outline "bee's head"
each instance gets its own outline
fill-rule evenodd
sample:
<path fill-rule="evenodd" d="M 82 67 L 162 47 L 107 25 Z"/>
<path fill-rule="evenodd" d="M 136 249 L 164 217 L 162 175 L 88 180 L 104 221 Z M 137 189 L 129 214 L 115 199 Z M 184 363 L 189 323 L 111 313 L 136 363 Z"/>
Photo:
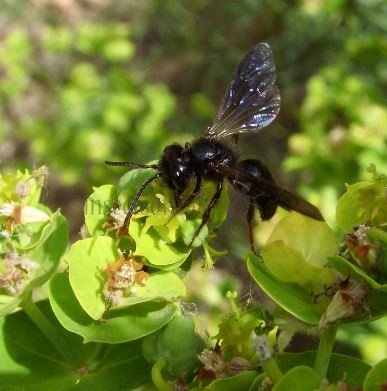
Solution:
<path fill-rule="evenodd" d="M 163 154 L 160 160 L 159 166 L 165 180 L 170 187 L 175 190 L 184 191 L 187 187 L 191 181 L 194 174 L 189 156 L 181 145 L 173 144 L 168 146 L 164 148 Z"/>

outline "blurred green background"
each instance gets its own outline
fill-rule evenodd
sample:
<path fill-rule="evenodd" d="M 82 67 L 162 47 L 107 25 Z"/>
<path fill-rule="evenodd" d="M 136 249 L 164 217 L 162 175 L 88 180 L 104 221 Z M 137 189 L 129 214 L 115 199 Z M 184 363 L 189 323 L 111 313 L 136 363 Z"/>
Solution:
<path fill-rule="evenodd" d="M 281 113 L 275 123 L 257 135 L 241 137 L 240 148 L 243 156 L 262 158 L 270 167 L 279 183 L 300 193 L 321 208 L 333 229 L 336 199 L 345 191 L 345 185 L 367 177 L 366 168 L 373 162 L 380 172 L 387 172 L 387 3 L 383 0 L 314 0 L 294 1 L 272 0 L 242 0 L 238 1 L 110 0 L 2 0 L 0 4 L 0 162 L 2 168 L 48 166 L 51 174 L 44 202 L 53 208 L 60 207 L 69 220 L 74 241 L 82 223 L 82 210 L 84 201 L 94 186 L 115 182 L 125 171 L 104 165 L 103 160 L 127 160 L 145 162 L 158 158 L 164 146 L 173 141 L 184 142 L 199 136 L 209 123 L 226 89 L 234 68 L 247 50 L 257 42 L 267 41 L 273 49 L 282 99 Z M 229 215 L 233 222 L 224 225 L 218 245 L 229 250 L 229 260 L 249 249 L 243 219 L 239 212 Z M 274 223 L 264 223 L 257 231 L 257 239 L 262 240 Z M 243 266 L 231 266 L 240 274 Z"/>

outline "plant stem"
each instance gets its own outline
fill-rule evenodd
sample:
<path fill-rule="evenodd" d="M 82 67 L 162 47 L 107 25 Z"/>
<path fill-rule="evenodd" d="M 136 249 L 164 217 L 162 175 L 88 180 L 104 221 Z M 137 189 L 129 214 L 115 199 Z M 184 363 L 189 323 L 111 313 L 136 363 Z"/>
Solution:
<path fill-rule="evenodd" d="M 161 360 L 158 360 L 153 366 L 151 372 L 152 380 L 154 384 L 159 391 L 174 391 L 175 388 L 170 384 L 163 378 L 162 371 L 165 367 L 166 365 L 165 361 Z"/>
<path fill-rule="evenodd" d="M 273 357 L 270 358 L 261 362 L 261 365 L 266 375 L 269 377 L 273 384 L 275 384 L 281 379 L 282 375 L 282 373 L 279 368 L 277 364 L 277 363 Z"/>
<path fill-rule="evenodd" d="M 326 378 L 326 373 L 328 368 L 331 355 L 335 341 L 336 333 L 338 328 L 336 325 L 332 325 L 332 326 L 326 329 L 322 330 L 320 340 L 319 346 L 315 360 L 314 369 L 319 373 L 322 378 Z"/>
<path fill-rule="evenodd" d="M 29 298 L 23 301 L 22 307 L 25 312 L 51 343 L 60 354 L 65 358 L 66 362 L 71 364 L 74 363 L 73 367 L 80 362 L 76 358 L 75 352 L 71 348 L 69 344 L 64 337 L 58 331 L 49 321 L 32 300 L 30 296 Z"/>

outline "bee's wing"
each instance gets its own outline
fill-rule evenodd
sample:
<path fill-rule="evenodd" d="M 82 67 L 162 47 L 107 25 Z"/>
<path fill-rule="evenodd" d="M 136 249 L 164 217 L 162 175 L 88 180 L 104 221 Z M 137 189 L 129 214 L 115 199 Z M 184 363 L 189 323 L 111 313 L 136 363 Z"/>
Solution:
<path fill-rule="evenodd" d="M 279 91 L 275 84 L 276 76 L 276 70 L 272 52 L 269 45 L 265 43 L 259 43 L 251 49 L 242 60 L 235 71 L 231 82 L 218 111 L 214 118 L 212 125 L 208 128 L 205 135 L 208 137 L 225 137 L 231 135 L 249 132 L 256 132 L 260 129 L 268 125 L 275 119 L 279 112 L 280 108 L 280 96 Z"/>
<path fill-rule="evenodd" d="M 254 176 L 237 168 L 224 165 L 219 165 L 215 167 L 218 172 L 228 178 L 231 182 L 235 182 L 243 185 L 244 188 L 251 194 L 255 193 L 256 197 L 265 196 L 274 197 L 280 206 L 288 210 L 293 210 L 316 220 L 325 221 L 319 209 L 299 196 L 271 182 L 259 177 Z"/>

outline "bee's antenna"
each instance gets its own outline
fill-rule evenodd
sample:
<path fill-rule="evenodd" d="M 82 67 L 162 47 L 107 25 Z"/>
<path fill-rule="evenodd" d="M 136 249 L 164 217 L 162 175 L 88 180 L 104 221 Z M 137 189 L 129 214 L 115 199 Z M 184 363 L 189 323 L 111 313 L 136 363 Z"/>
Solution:
<path fill-rule="evenodd" d="M 132 201 L 128 212 L 125 218 L 124 223 L 124 227 L 128 228 L 129 226 L 130 220 L 134 212 L 135 207 L 138 201 L 138 200 L 144 191 L 147 186 L 154 180 L 162 176 L 162 172 L 159 172 L 153 176 L 149 178 L 143 183 L 138 191 Z"/>
<path fill-rule="evenodd" d="M 105 164 L 113 166 L 131 166 L 141 168 L 146 168 L 159 169 L 159 165 L 155 164 L 144 164 L 129 162 L 119 162 L 105 161 Z"/>

